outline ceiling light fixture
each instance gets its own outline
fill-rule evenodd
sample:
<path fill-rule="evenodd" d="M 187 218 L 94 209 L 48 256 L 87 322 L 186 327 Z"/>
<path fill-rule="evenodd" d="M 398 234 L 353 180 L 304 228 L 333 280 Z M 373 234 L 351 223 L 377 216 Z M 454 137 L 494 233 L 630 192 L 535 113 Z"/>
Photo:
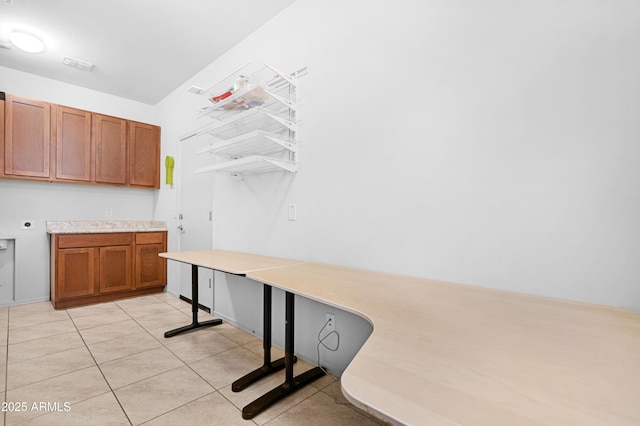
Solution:
<path fill-rule="evenodd" d="M 77 59 L 66 56 L 62 58 L 62 63 L 69 66 L 77 68 L 82 70 L 89 71 L 95 66 L 91 63 Z"/>
<path fill-rule="evenodd" d="M 19 49 L 29 53 L 39 53 L 45 50 L 45 45 L 43 41 L 38 37 L 30 33 L 20 30 L 14 30 L 9 34 L 9 39 L 13 45 Z"/>
<path fill-rule="evenodd" d="M 0 35 L 0 47 L 8 49 L 12 49 L 13 47 L 13 43 L 12 45 L 8 38 L 9 37 L 7 37 Z"/>

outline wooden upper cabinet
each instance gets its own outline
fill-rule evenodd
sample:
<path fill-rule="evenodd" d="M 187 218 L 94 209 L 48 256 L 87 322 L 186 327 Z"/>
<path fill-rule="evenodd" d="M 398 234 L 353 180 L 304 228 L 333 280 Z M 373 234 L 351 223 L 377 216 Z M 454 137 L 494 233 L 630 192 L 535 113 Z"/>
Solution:
<path fill-rule="evenodd" d="M 159 127 L 147 124 L 135 122 L 129 122 L 129 184 L 135 186 L 141 186 L 159 188 L 160 131 Z"/>
<path fill-rule="evenodd" d="M 126 184 L 127 160 L 127 120 L 95 114 L 93 116 L 93 144 L 95 152 L 95 182 L 101 183 L 118 184 Z"/>
<path fill-rule="evenodd" d="M 61 180 L 85 181 L 88 182 L 91 180 L 91 112 L 60 106 L 53 106 L 55 118 L 54 126 L 56 130 L 52 133 L 55 137 L 56 159 L 55 178 Z"/>
<path fill-rule="evenodd" d="M 50 112 L 51 108 L 49 103 L 15 96 L 7 94 L 5 102 L 4 174 L 10 176 L 33 178 L 50 178 Z"/>
<path fill-rule="evenodd" d="M 0 92 L 0 178 L 50 181 L 147 188 L 160 188 L 160 127 L 36 100 L 20 97 Z"/>

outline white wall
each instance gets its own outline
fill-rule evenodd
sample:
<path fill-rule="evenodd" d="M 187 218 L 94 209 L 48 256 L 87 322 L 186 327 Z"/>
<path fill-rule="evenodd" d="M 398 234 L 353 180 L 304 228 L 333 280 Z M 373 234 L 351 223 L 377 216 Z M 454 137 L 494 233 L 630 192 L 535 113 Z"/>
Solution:
<path fill-rule="evenodd" d="M 218 177 L 215 186 L 215 246 L 221 248 L 298 258 L 640 310 L 640 227 L 636 226 L 640 211 L 640 127 L 637 119 L 640 108 L 640 34 L 637 30 L 640 2 L 618 0 L 506 1 L 402 1 L 392 2 L 299 0 L 172 94 L 171 107 L 180 114 L 192 110 L 192 97 L 184 91 L 191 84 L 205 87 L 217 76 L 248 59 L 263 60 L 288 71 L 307 65 L 310 73 L 301 80 L 301 166 L 297 176 L 280 174 L 251 177 L 242 182 Z M 238 301 L 259 299 L 261 290 L 257 284 L 238 290 L 221 277 L 216 282 L 216 310 L 249 329 L 261 322 L 254 305 Z M 311 337 L 324 322 L 324 307 L 314 305 L 297 314 L 314 318 L 304 332 Z M 356 320 L 337 318 L 337 328 L 367 330 Z M 193 126 L 188 118 L 163 117 L 163 125 Z M 285 206 L 296 202 L 299 220 L 289 223 Z M 310 339 L 301 350 L 313 359 L 315 348 Z M 343 369 L 346 356 L 332 367 Z"/>
<path fill-rule="evenodd" d="M 215 247 L 380 270 L 640 310 L 640 226 L 640 168 L 635 166 L 639 156 L 640 66 L 639 2 L 618 0 L 500 1 L 441 0 L 384 2 L 299 0 L 154 107 L 0 67 L 0 90 L 70 106 L 162 125 L 162 155 L 178 155 L 177 137 L 198 124 L 193 110 L 203 102 L 185 91 L 190 84 L 206 87 L 216 77 L 248 59 L 262 60 L 289 71 L 308 65 L 310 73 L 300 81 L 301 110 L 300 115 L 301 163 L 298 175 L 275 174 L 248 178 L 242 182 L 220 177 L 215 179 Z M 48 299 L 48 251 L 44 220 L 104 219 L 104 208 L 113 207 L 115 219 L 157 219 L 170 221 L 169 249 L 175 249 L 176 186 L 152 191 L 0 180 L 0 235 L 17 235 L 19 302 Z M 260 285 L 216 273 L 216 312 L 261 336 Z M 341 351 L 323 355 L 323 363 L 339 373 L 371 329 L 364 320 L 337 311 L 336 327 L 343 337 Z M 315 360 L 315 336 L 329 307 L 299 299 L 296 344 L 303 357 Z M 286 204 L 297 203 L 298 221 L 287 221 Z M 274 315 L 282 321 L 282 294 L 275 293 Z M 19 219 L 35 219 L 35 230 L 19 231 Z M 170 268 L 169 290 L 179 291 L 175 266 Z M 282 333 L 276 329 L 274 339 L 281 344 Z"/>
<path fill-rule="evenodd" d="M 301 80 L 302 104 L 300 138 L 304 141 L 300 171 L 296 177 L 278 175 L 250 178 L 243 182 L 219 178 L 216 188 L 216 244 L 220 247 L 260 252 L 636 309 L 640 311 L 640 227 L 636 226 L 640 211 L 640 128 L 637 124 L 640 107 L 640 34 L 637 30 L 640 4 L 632 1 L 449 1 L 349 2 L 299 0 L 209 68 L 220 69 L 253 57 L 290 70 L 307 64 L 310 74 Z M 286 203 L 298 203 L 298 222 L 287 222 Z M 193 80 L 204 85 L 205 73 Z"/>
<path fill-rule="evenodd" d="M 147 220 L 154 219 L 155 191 L 150 190 L 38 182 L 0 180 L 0 235 L 16 236 L 15 251 L 16 266 L 15 271 L 15 303 L 25 303 L 49 299 L 49 240 L 44 223 L 49 220 Z M 0 91 L 124 118 L 156 124 L 154 107 L 14 70 L 0 66 Z M 34 227 L 28 231 L 20 229 L 21 219 L 34 220 Z M 106 208 L 111 208 L 114 214 L 110 219 L 106 217 Z"/>

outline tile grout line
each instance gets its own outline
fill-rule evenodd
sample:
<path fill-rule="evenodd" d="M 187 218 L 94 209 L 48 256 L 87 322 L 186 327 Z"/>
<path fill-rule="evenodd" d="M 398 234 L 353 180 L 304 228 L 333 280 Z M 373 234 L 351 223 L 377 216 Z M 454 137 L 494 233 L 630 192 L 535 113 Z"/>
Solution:
<path fill-rule="evenodd" d="M 69 314 L 68 309 L 64 310 L 68 317 L 71 321 L 75 329 L 75 331 L 80 338 L 84 346 L 89 353 L 93 361 L 95 366 L 97 367 L 106 383 L 110 391 L 118 403 L 121 409 L 127 420 L 131 425 L 133 424 L 117 396 L 114 389 L 108 381 L 95 357 L 84 338 L 73 317 Z M 159 340 L 145 328 L 123 308 L 117 305 L 118 309 L 125 313 L 128 317 L 141 327 L 144 332 L 152 337 L 157 340 L 160 345 L 166 349 L 173 355 L 185 366 L 195 373 L 197 374 L 191 367 L 176 354 L 168 348 Z M 10 329 L 9 324 L 9 319 L 7 319 L 7 346 L 6 350 L 7 354 L 7 362 L 5 366 L 5 400 L 6 402 L 6 397 L 8 382 L 8 353 L 9 349 L 8 344 L 9 335 L 8 334 Z M 25 342 L 41 339 L 51 338 L 58 335 L 51 335 L 33 339 L 26 340 Z M 71 372 L 67 372 L 62 374 L 32 383 L 33 384 L 37 383 L 57 377 L 60 377 Z M 143 353 L 147 351 L 157 349 L 155 348 L 145 350 L 141 351 L 134 354 L 126 355 L 128 356 Z M 179 311 L 179 309 L 165 302 L 162 302 L 174 309 Z M 82 371 L 80 370 L 91 368 L 92 366 L 84 367 L 73 371 Z M 163 373 L 158 373 L 148 378 L 142 379 L 137 382 L 145 380 Z M 5 425 L 6 423 L 6 413 L 5 411 L 3 418 Z M 124 358 L 127 356 L 123 356 L 109 361 L 115 361 L 115 360 Z M 217 390 L 212 386 L 213 391 L 211 393 L 217 392 Z M 200 398 L 195 399 L 184 404 L 185 405 Z M 89 327 L 82 330 L 87 330 L 95 327 Z M 168 371 L 171 371 L 182 367 L 177 367 L 175 368 Z M 89 399 L 83 400 L 77 402 L 83 402 Z M 36 416 L 41 417 L 47 414 L 43 414 L 42 416 Z M 181 408 L 181 406 L 174 409 Z M 18 343 L 24 343 L 23 341 Z M 116 323 L 121 321 L 117 321 Z M 41 357 L 37 357 L 36 359 Z"/>
<path fill-rule="evenodd" d="M 32 338 L 25 340 L 17 342 L 12 343 L 14 344 L 19 344 L 41 339 L 46 339 L 62 335 L 63 334 L 71 332 L 69 331 L 66 331 L 58 333 L 44 336 Z M 46 323 L 36 324 L 28 327 L 39 326 L 45 324 L 49 325 L 51 323 L 44 322 Z M 23 328 L 28 328 L 26 327 L 20 327 L 18 328 L 13 329 L 15 330 L 19 330 Z M 11 330 L 8 330 L 8 334 L 9 332 Z M 7 342 L 7 347 L 8 345 L 8 340 Z"/>
<path fill-rule="evenodd" d="M 63 372 L 59 374 L 29 383 L 18 386 L 11 389 L 12 391 L 23 387 L 32 385 L 43 382 L 48 380 L 57 378 L 68 374 L 86 369 L 91 367 L 90 365 L 86 367 L 81 367 L 71 371 Z M 35 361 L 46 356 L 53 355 L 70 351 L 81 348 L 80 346 L 75 348 L 67 349 L 51 354 L 45 355 L 27 360 L 22 361 L 18 361 L 12 364 L 16 365 L 22 362 L 26 362 Z M 5 380 L 5 392 L 9 392 L 8 385 L 8 363 L 7 366 L 7 377 Z"/>
<path fill-rule="evenodd" d="M 147 420 L 146 420 L 142 423 L 139 425 L 141 426 L 166 415 L 186 406 L 187 405 L 198 400 L 213 394 L 218 393 L 216 389 L 212 387 L 213 391 L 197 398 L 182 405 L 174 408 L 169 411 L 160 414 Z"/>
<path fill-rule="evenodd" d="M 168 347 L 164 342 L 164 340 L 159 339 L 153 335 L 160 343 L 164 347 L 184 363 L 184 365 L 188 368 L 195 374 L 199 377 L 206 383 L 213 388 L 213 392 L 206 395 L 205 396 L 215 393 L 219 394 L 220 396 L 238 410 L 238 414 L 241 414 L 242 409 L 237 407 L 235 403 L 230 400 L 222 393 L 212 385 L 201 375 L 196 371 L 177 354 Z M 250 350 L 243 345 L 233 340 L 234 339 L 226 338 L 239 345 L 236 348 L 232 348 L 215 354 L 210 356 L 216 356 L 229 351 L 236 349 L 240 347 L 244 348 L 250 352 Z M 180 309 L 174 306 L 167 303 L 171 307 L 181 312 L 183 312 Z M 174 411 L 188 404 L 188 403 L 181 406 L 177 407 L 170 411 Z M 259 424 L 254 420 L 249 420 L 255 425 L 259 426 Z M 202 397 L 194 399 L 196 400 L 189 402 L 190 403 L 202 398 Z M 213 316 L 210 312 L 207 314 Z M 167 414 L 166 412 L 162 415 Z M 155 418 L 160 417 L 159 415 Z M 206 357 L 202 359 L 209 358 Z"/>
<path fill-rule="evenodd" d="M 113 388 L 107 379 L 99 364 L 88 346 L 81 333 L 74 321 L 74 326 L 76 327 L 77 331 L 95 363 L 100 372 L 108 386 L 110 390 L 126 417 L 130 424 L 133 425 L 133 423 L 130 418 L 117 396 Z M 142 328 L 143 331 L 155 339 L 164 347 L 172 353 L 178 359 L 186 366 L 190 368 L 183 360 L 169 349 L 143 326 L 122 307 L 116 302 L 113 303 L 133 321 Z M 128 356 L 134 355 L 146 352 L 157 348 L 151 348 L 146 350 L 145 350 L 108 361 L 109 362 L 125 358 Z M 137 383 L 144 380 L 166 373 L 166 372 L 156 374 L 154 375 L 129 384 Z M 179 311 L 179 309 L 159 299 L 156 300 L 163 303 L 172 308 Z M 177 367 L 169 370 L 170 371 L 177 369 L 182 367 Z M 176 407 L 176 409 L 181 407 L 193 401 L 190 401 L 180 407 Z M 151 420 L 153 420 L 149 418 L 145 423 Z M 94 328 L 95 327 L 90 327 L 86 329 Z M 122 321 L 127 321 L 126 319 Z M 112 340 L 111 338 L 107 340 Z M 216 392 L 215 388 L 211 387 L 215 390 Z M 167 414 L 164 413 L 160 415 Z M 115 339 L 119 337 L 113 338 Z"/>
<path fill-rule="evenodd" d="M 205 396 L 215 393 L 219 394 L 223 398 L 227 401 L 233 406 L 237 408 L 237 406 L 218 390 L 196 371 L 177 354 L 171 350 L 168 346 L 164 344 L 162 340 L 156 338 L 162 345 L 164 347 L 180 360 L 195 374 L 212 387 L 213 391 Z M 232 348 L 215 354 L 210 356 L 216 356 L 229 351 L 236 349 L 237 348 Z M 237 342 L 236 342 L 231 339 L 227 338 L 237 344 L 238 344 L 238 347 L 245 347 Z M 172 305 L 171 306 L 175 309 L 182 312 L 180 309 Z M 174 409 L 169 412 L 174 411 L 184 406 L 184 405 Z M 203 397 L 201 397 L 190 402 L 193 402 Z M 241 409 L 238 409 L 240 415 L 241 413 Z M 252 423 L 257 424 L 256 422 L 252 420 Z M 213 316 L 212 314 L 208 313 L 208 314 Z M 206 357 L 202 359 L 209 358 Z"/>
<path fill-rule="evenodd" d="M 8 319 L 8 323 L 7 325 L 8 329 L 7 336 L 7 362 L 6 366 L 5 389 L 5 401 L 6 399 L 6 395 L 8 392 L 7 388 L 8 384 L 8 368 L 9 338 L 9 325 L 10 319 Z M 54 378 L 63 376 L 67 374 L 91 368 L 91 366 L 83 367 L 73 371 L 65 373 L 45 379 L 37 381 L 24 386 L 29 386 L 35 384 Z M 65 311 L 71 320 L 80 338 L 82 338 L 75 324 L 65 308 L 64 312 Z M 43 413 L 32 418 L 35 418 L 43 417 L 51 413 Z M 50 338 L 59 335 L 59 334 L 55 335 L 47 336 L 40 338 Z M 5 426 L 6 424 L 6 420 L 7 410 L 4 414 Z M 26 342 L 41 339 L 39 338 L 24 341 Z M 79 401 L 77 402 L 83 402 L 91 398 L 87 398 L 87 399 Z M 88 352 L 91 354 L 87 347 Z M 18 343 L 24 343 L 23 341 Z M 76 347 L 71 349 L 77 349 Z M 29 419 L 24 421 L 30 421 Z M 38 357 L 34 359 L 41 358 Z M 19 387 L 14 389 L 19 389 Z M 22 421 L 19 423 L 23 423 Z"/>
<path fill-rule="evenodd" d="M 235 403 L 228 398 L 223 394 L 217 390 L 216 390 L 225 400 L 238 409 L 240 415 L 241 413 L 242 415 L 242 408 L 238 408 Z M 250 420 L 251 422 L 259 426 L 257 422 L 255 420 L 251 419 Z"/>
<path fill-rule="evenodd" d="M 217 389 L 212 385 L 203 377 L 196 371 L 177 354 L 168 347 L 164 342 L 164 340 L 159 339 L 155 336 L 152 335 L 159 343 L 173 355 L 177 357 L 186 367 L 200 378 L 211 387 L 213 391 L 203 396 L 197 398 L 192 401 L 186 403 L 167 412 L 148 420 L 149 421 L 174 411 L 202 398 L 209 395 L 216 393 L 218 394 L 227 401 L 233 406 L 237 408 L 235 404 L 227 398 Z M 210 356 L 215 356 L 235 349 L 237 348 L 232 348 L 215 354 Z M 167 304 L 176 310 L 182 312 L 180 309 L 174 306 L 167 303 Z M 144 329 L 144 327 L 132 318 L 139 325 Z M 245 347 L 242 345 L 238 344 L 238 347 Z M 241 409 L 239 409 L 239 414 L 241 414 Z M 256 424 L 255 421 L 252 421 L 252 423 Z M 228 339 L 236 343 L 238 343 L 230 339 Z M 149 334 L 149 331 L 145 329 Z M 202 359 L 209 358 L 206 357 Z"/>
<path fill-rule="evenodd" d="M 230 404 L 238 409 L 238 414 L 242 414 L 242 409 L 237 407 L 235 403 L 230 400 L 218 389 L 211 384 L 199 373 L 186 363 L 184 364 L 194 373 L 213 388 L 214 391 L 211 393 L 216 393 L 220 395 L 224 399 L 230 403 Z M 211 355 L 211 357 L 216 356 L 236 349 L 238 348 L 233 348 Z M 171 351 L 171 349 L 165 346 L 170 352 L 180 359 L 178 355 Z M 254 424 L 259 425 L 255 421 L 251 420 Z M 244 348 L 243 344 L 238 346 Z M 210 358 L 206 357 L 202 359 Z M 179 406 L 175 409 L 180 408 Z M 202 360 L 197 360 L 196 362 Z"/>
<path fill-rule="evenodd" d="M 203 396 L 198 397 L 191 401 L 189 401 L 167 412 L 161 414 L 144 422 L 145 423 L 159 417 L 183 407 L 188 404 L 194 402 L 203 397 L 215 393 L 219 393 L 217 389 L 211 385 L 194 370 L 181 358 L 163 343 L 164 342 L 156 337 L 133 317 L 128 312 L 115 302 L 119 309 L 123 311 L 132 320 L 142 328 L 145 332 L 156 340 L 161 346 L 167 350 L 181 362 L 184 366 L 177 367 L 161 373 L 155 374 L 154 375 L 137 381 L 136 383 L 149 379 L 185 366 L 208 384 L 213 390 L 213 391 Z M 117 397 L 113 388 L 104 375 L 100 367 L 87 345 L 87 349 L 90 353 L 102 375 L 125 415 L 130 423 L 133 424 L 127 413 Z M 163 303 L 175 310 L 181 312 L 177 307 L 158 299 L 158 301 Z M 139 352 L 137 354 L 146 352 L 147 351 L 156 349 L 152 348 L 147 350 Z M 131 355 L 127 355 L 116 359 L 125 358 Z M 81 334 L 83 342 L 85 341 Z M 126 386 L 132 385 L 131 383 Z"/>
<path fill-rule="evenodd" d="M 316 391 L 294 404 L 290 407 L 280 413 L 272 419 L 263 424 L 263 426 L 266 426 L 298 405 L 323 391 L 320 389 L 316 388 Z M 215 392 L 219 393 L 222 397 L 232 405 L 237 408 L 240 413 L 242 413 L 242 408 L 237 407 L 235 403 L 225 396 L 224 394 L 214 387 Z M 254 352 L 245 346 L 247 345 L 237 342 L 230 338 L 228 339 L 239 345 L 237 346 L 243 348 L 252 353 Z M 189 365 L 185 363 L 189 368 L 203 380 L 208 383 L 206 379 L 203 377 Z M 216 354 L 211 356 L 216 356 L 223 353 L 236 349 L 237 348 L 233 348 Z M 261 425 L 255 420 L 251 419 L 250 421 L 259 426 Z M 336 398 L 333 398 L 336 403 L 338 402 Z M 173 353 L 170 348 L 166 348 Z M 207 313 L 212 316 L 214 314 Z M 333 383 L 329 385 L 330 387 Z M 175 355 L 179 357 L 180 357 L 176 354 Z"/>
<path fill-rule="evenodd" d="M 77 325 L 71 316 L 68 312 L 68 309 L 65 310 L 71 319 L 77 332 L 90 355 L 108 387 L 111 393 L 117 402 L 130 425 L 133 425 L 133 423 L 129 417 L 117 396 L 114 391 L 111 385 L 104 374 L 98 363 L 81 333 Z M 128 312 L 125 311 L 120 308 L 123 312 L 129 316 Z"/>
<path fill-rule="evenodd" d="M 293 408 L 320 392 L 323 390 L 316 388 L 316 391 L 299 401 L 276 416 L 262 425 L 263 426 L 267 425 Z M 243 348 L 250 352 L 255 353 L 245 346 L 248 344 L 242 344 L 237 342 L 230 338 L 226 338 L 238 344 L 238 347 L 229 349 L 225 351 L 220 352 L 210 356 L 211 357 L 240 348 Z M 234 402 L 225 396 L 222 392 L 211 385 L 217 393 L 233 406 L 237 408 L 240 414 L 242 413 L 242 408 L 237 406 Z M 187 368 L 188 367 L 197 375 L 207 383 L 209 382 L 196 371 L 187 364 Z M 250 419 L 250 421 L 256 425 L 261 426 L 256 420 Z M 171 349 L 167 347 L 167 349 L 171 351 Z M 176 353 L 175 355 L 179 357 Z M 207 357 L 202 359 L 209 358 Z"/>
<path fill-rule="evenodd" d="M 236 409 L 240 416 L 241 409 L 220 391 L 227 386 L 221 387 L 218 389 L 211 384 L 188 363 L 168 346 L 172 343 L 171 339 L 163 339 L 161 335 L 154 332 L 157 331 L 150 323 L 151 331 L 137 320 L 155 314 L 151 312 L 135 319 L 126 309 L 135 309 L 136 305 L 130 305 L 123 308 L 116 302 L 113 303 L 118 310 L 122 310 L 129 319 L 106 324 L 116 324 L 120 322 L 132 320 L 136 324 L 141 327 L 140 332 L 144 331 L 148 335 L 152 337 L 160 346 L 148 349 L 111 360 L 105 362 L 109 362 L 124 358 L 128 356 L 135 355 L 162 348 L 166 350 L 178 359 L 182 365 L 168 370 L 171 371 L 186 366 L 190 372 L 194 374 L 210 386 L 213 391 L 197 397 L 166 412 L 144 421 L 146 423 L 167 414 L 182 408 L 202 398 L 213 395 L 217 393 L 225 401 Z M 65 309 L 65 313 L 71 320 L 75 330 L 81 339 L 82 343 L 91 356 L 95 366 L 97 367 L 106 383 L 110 392 L 116 400 L 129 424 L 133 425 L 133 421 L 129 416 L 117 396 L 113 387 L 109 382 L 106 377 L 101 366 L 97 361 L 87 342 L 81 333 L 92 328 L 99 327 L 104 324 L 97 325 L 80 330 L 76 322 L 67 309 Z M 253 419 L 246 422 L 247 424 L 260 425 L 266 426 L 273 423 L 276 419 L 280 418 L 292 409 L 297 406 L 322 392 L 327 395 L 325 388 L 317 388 L 314 392 L 287 408 L 276 416 L 263 423 Z M 255 354 L 249 347 L 253 342 L 247 343 L 242 343 L 242 339 L 237 340 L 224 335 L 224 333 L 213 330 L 216 333 L 228 339 L 237 345 L 236 347 L 229 349 L 207 356 L 203 359 L 216 356 L 236 349 L 241 348 Z M 10 319 L 10 310 L 7 314 L 7 346 L 6 350 L 7 362 L 5 366 L 5 402 L 7 397 L 8 375 L 8 357 L 9 349 L 8 345 L 9 339 Z M 159 302 L 171 308 L 168 312 L 173 312 L 175 311 L 187 314 L 180 307 L 156 297 L 153 299 L 147 299 L 150 303 Z M 334 402 L 338 402 L 335 394 L 334 383 L 328 384 L 331 398 Z M 166 370 L 135 382 L 136 383 L 166 373 Z M 105 311 L 87 315 L 104 315 L 108 318 L 110 312 Z M 350 408 L 358 414 L 372 420 L 367 415 L 351 407 Z M 140 306 L 144 306 L 145 300 L 142 300 Z M 45 336 L 44 338 L 55 338 L 55 336 Z M 4 422 L 6 425 L 6 413 L 4 413 Z M 78 317 L 79 322 L 85 315 Z M 77 372 L 84 368 L 79 368 Z M 79 402 L 83 402 L 91 398 L 87 399 Z"/>

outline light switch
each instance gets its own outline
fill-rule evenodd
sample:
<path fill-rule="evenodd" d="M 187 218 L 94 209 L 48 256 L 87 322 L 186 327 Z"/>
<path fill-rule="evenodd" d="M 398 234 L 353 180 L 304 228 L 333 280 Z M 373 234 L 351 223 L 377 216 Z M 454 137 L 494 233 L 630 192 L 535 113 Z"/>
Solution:
<path fill-rule="evenodd" d="M 288 217 L 289 221 L 296 221 L 297 219 L 297 208 L 296 204 L 292 203 L 288 205 Z"/>

